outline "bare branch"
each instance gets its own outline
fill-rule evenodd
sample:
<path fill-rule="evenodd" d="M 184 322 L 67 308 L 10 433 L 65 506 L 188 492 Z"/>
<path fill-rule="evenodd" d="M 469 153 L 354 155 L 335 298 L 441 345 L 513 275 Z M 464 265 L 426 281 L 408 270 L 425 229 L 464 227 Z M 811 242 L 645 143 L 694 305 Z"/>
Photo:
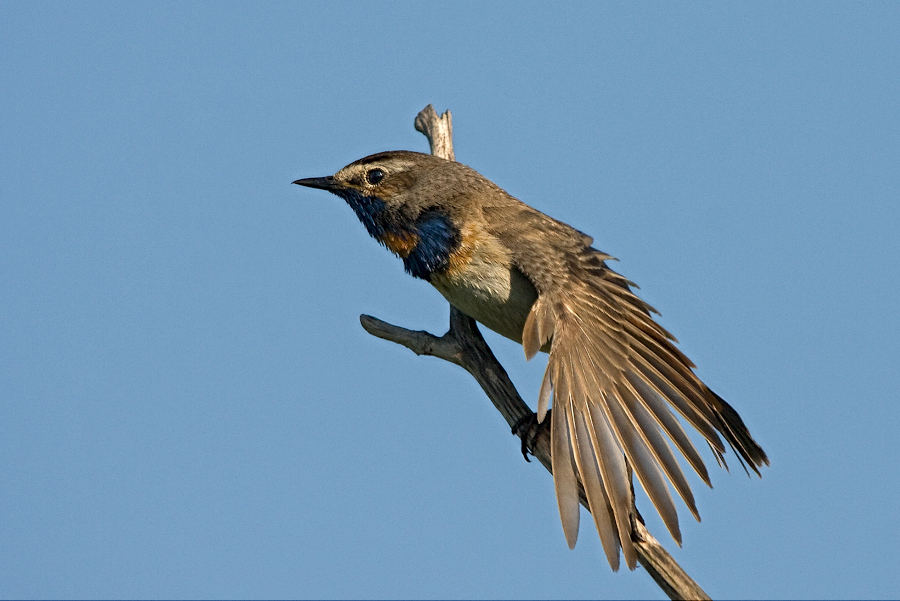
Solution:
<path fill-rule="evenodd" d="M 414 128 L 425 135 L 429 142 L 432 154 L 445 159 L 455 161 L 452 140 L 452 114 L 448 111 L 438 117 L 433 105 L 429 104 L 415 117 Z"/>
<path fill-rule="evenodd" d="M 517 392 L 515 387 L 478 330 L 476 322 L 451 305 L 450 328 L 441 338 L 424 331 L 412 331 L 366 315 L 360 317 L 362 326 L 372 335 L 407 347 L 418 355 L 434 356 L 463 367 L 473 376 L 515 433 L 522 438 L 528 449 L 547 469 L 551 471 L 549 427 L 515 428 L 534 414 Z M 640 519 L 638 511 L 634 507 L 632 523 L 632 535 L 639 561 L 662 590 L 672 599 L 710 599 L 650 533 Z M 415 128 L 428 138 L 432 154 L 455 161 L 452 144 L 452 122 L 449 110 L 439 117 L 432 105 L 428 105 L 415 118 Z M 582 491 L 582 506 L 589 508 Z"/>

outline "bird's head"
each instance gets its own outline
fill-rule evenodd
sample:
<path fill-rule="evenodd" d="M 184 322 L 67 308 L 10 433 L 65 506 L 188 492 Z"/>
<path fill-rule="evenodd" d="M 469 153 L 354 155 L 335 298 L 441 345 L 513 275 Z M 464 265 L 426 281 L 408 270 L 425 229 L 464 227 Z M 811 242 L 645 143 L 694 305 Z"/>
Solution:
<path fill-rule="evenodd" d="M 434 272 L 445 267 L 450 256 L 459 247 L 460 235 L 459 225 L 453 222 L 453 199 L 458 197 L 466 182 L 482 178 L 468 167 L 430 155 L 406 151 L 390 151 L 376 154 L 360 159 L 346 166 L 332 176 L 301 179 L 292 182 L 299 185 L 326 190 L 344 199 L 351 207 L 371 235 L 404 260 L 405 269 L 414 276 L 426 279 Z"/>

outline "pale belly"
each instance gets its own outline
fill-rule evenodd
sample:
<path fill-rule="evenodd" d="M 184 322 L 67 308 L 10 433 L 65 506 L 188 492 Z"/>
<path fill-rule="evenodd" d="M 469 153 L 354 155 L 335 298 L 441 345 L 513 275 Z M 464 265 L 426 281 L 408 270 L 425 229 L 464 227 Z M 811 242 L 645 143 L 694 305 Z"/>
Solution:
<path fill-rule="evenodd" d="M 480 260 L 476 257 L 461 273 L 433 275 L 430 282 L 452 305 L 490 329 L 521 344 L 524 324 L 532 305 L 537 298 L 537 293 L 531 282 L 515 268 L 506 267 L 500 264 Z"/>

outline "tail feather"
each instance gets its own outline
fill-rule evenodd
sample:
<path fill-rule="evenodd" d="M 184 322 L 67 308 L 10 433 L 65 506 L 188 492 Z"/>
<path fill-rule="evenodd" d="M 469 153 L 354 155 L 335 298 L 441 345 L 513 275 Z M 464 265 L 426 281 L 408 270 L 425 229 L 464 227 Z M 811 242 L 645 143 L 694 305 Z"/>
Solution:
<path fill-rule="evenodd" d="M 761 476 L 759 469 L 764 465 L 769 466 L 769 460 L 765 452 L 750 434 L 749 430 L 736 410 L 717 394 L 709 389 L 711 403 L 716 409 L 715 413 L 718 418 L 717 428 L 723 435 L 742 464 L 748 465 L 757 475 Z"/>

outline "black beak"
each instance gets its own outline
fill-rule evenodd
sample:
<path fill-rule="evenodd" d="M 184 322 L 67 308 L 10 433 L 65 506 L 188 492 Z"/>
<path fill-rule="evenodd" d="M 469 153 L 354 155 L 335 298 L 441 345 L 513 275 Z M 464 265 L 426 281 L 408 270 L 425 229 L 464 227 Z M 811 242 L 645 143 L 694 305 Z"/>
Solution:
<path fill-rule="evenodd" d="M 336 182 L 333 176 L 328 176 L 324 177 L 310 178 L 301 179 L 291 182 L 294 184 L 314 188 L 321 189 L 333 192 L 342 188 L 340 184 Z"/>

